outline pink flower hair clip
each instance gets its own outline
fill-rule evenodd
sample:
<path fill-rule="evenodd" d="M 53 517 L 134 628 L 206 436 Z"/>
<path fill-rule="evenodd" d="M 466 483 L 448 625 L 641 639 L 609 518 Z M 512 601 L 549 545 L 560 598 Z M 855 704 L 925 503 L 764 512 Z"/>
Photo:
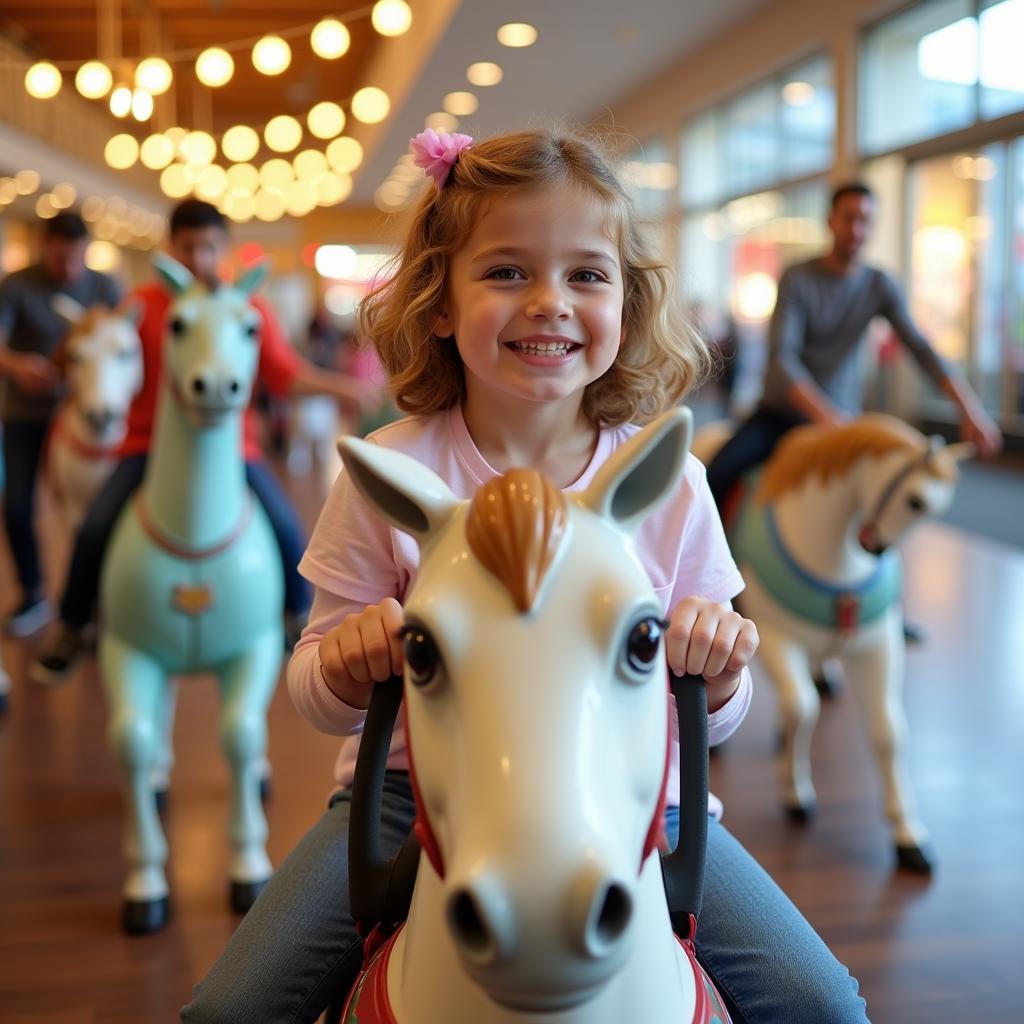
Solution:
<path fill-rule="evenodd" d="M 410 140 L 410 147 L 414 157 L 414 163 L 434 179 L 439 189 L 444 185 L 454 164 L 462 152 L 472 146 L 473 140 L 470 136 L 459 133 L 438 132 L 428 128 L 421 132 Z"/>

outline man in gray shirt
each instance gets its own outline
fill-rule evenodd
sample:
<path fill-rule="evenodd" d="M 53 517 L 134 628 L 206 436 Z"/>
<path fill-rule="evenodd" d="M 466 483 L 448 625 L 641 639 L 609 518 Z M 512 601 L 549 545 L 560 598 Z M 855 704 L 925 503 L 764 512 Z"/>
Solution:
<path fill-rule="evenodd" d="M 771 324 L 768 368 L 760 406 L 708 465 L 708 482 L 720 509 L 736 481 L 751 467 L 765 460 L 783 435 L 798 424 L 811 422 L 835 426 L 860 413 L 864 371 L 863 336 L 868 324 L 875 316 L 884 316 L 920 367 L 959 408 L 963 438 L 974 443 L 982 456 L 992 456 L 1002 448 L 1001 432 L 964 379 L 942 360 L 913 324 L 898 286 L 887 273 L 859 262 L 858 256 L 870 230 L 874 207 L 873 195 L 866 186 L 857 183 L 840 186 L 833 195 L 828 224 L 834 239 L 830 253 L 786 269 L 781 279 Z"/>
<path fill-rule="evenodd" d="M 22 599 L 5 620 L 6 631 L 13 636 L 28 636 L 53 616 L 44 594 L 38 551 L 33 525 L 35 484 L 48 426 L 60 396 L 60 374 L 49 358 L 67 333 L 67 323 L 53 310 L 52 299 L 61 292 L 86 307 L 101 305 L 114 308 L 121 294 L 115 280 L 85 267 L 85 253 L 89 240 L 85 223 L 77 213 L 63 212 L 44 222 L 40 261 L 0 281 L 0 421 L 3 425 L 3 455 L 6 472 L 4 519 L 9 543 L 22 591 Z"/>

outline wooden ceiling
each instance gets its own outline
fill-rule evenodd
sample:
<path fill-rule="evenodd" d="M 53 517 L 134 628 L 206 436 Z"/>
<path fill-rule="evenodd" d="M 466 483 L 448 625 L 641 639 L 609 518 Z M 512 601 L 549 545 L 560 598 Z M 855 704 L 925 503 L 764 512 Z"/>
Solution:
<path fill-rule="evenodd" d="M 159 97 L 152 124 L 111 120 L 140 136 L 175 124 L 219 133 L 238 122 L 260 127 L 277 114 L 303 115 L 317 102 L 330 99 L 347 107 L 347 99 L 362 85 L 373 84 L 386 88 L 387 83 L 366 81 L 366 73 L 379 47 L 389 42 L 371 27 L 367 0 L 336 0 L 331 5 L 305 0 L 142 0 L 125 0 L 121 8 L 120 48 L 126 59 L 220 46 L 231 50 L 236 70 L 228 85 L 211 90 L 196 81 L 192 58 L 172 62 L 176 82 L 166 97 Z M 109 55 L 101 53 L 99 7 L 111 7 L 109 0 L 90 3 L 83 0 L 5 0 L 0 7 L 0 32 L 40 59 L 80 62 Z M 251 45 L 239 50 L 224 45 L 313 23 L 331 15 L 345 23 L 351 34 L 351 48 L 342 58 L 326 61 L 313 54 L 307 33 L 288 38 L 292 51 L 292 65 L 282 74 L 271 78 L 257 72 L 251 64 Z M 65 89 L 73 89 L 74 69 L 64 72 Z"/>

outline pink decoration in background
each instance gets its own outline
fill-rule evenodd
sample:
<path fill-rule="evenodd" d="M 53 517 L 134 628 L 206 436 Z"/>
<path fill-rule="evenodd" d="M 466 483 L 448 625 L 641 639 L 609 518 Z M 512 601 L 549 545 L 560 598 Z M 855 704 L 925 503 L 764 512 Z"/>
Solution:
<path fill-rule="evenodd" d="M 414 162 L 436 181 L 438 188 L 443 186 L 459 154 L 470 147 L 474 141 L 470 136 L 459 133 L 436 132 L 432 129 L 426 129 L 410 140 L 410 147 L 414 157 Z"/>

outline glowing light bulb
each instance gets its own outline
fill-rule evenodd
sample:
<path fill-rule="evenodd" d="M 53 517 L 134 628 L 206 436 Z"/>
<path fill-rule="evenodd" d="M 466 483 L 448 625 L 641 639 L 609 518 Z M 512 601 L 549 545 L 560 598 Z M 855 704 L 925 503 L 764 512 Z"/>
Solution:
<path fill-rule="evenodd" d="M 336 103 L 325 101 L 315 105 L 309 112 L 307 119 L 307 124 L 311 133 L 318 138 L 325 139 L 332 139 L 340 134 L 344 130 L 345 122 L 344 111 Z"/>
<path fill-rule="evenodd" d="M 258 134 L 253 128 L 243 125 L 237 125 L 227 130 L 221 140 L 221 150 L 230 161 L 241 162 L 248 161 L 258 152 L 260 145 L 260 139 Z"/>
<path fill-rule="evenodd" d="M 105 146 L 104 157 L 109 166 L 115 169 L 123 170 L 133 166 L 139 155 L 139 145 L 135 137 L 126 133 L 121 133 L 110 138 Z"/>
<path fill-rule="evenodd" d="M 143 142 L 140 149 L 140 159 L 144 166 L 153 170 L 161 170 L 169 164 L 175 155 L 175 147 L 173 142 L 163 134 L 156 133 L 147 137 Z"/>
<path fill-rule="evenodd" d="M 269 148 L 277 152 L 289 152 L 295 149 L 300 144 L 302 137 L 302 128 L 299 122 L 289 115 L 278 115 L 270 120 L 264 130 L 264 140 Z"/>
<path fill-rule="evenodd" d="M 158 57 L 152 57 L 144 60 L 137 65 L 135 72 L 135 83 L 137 87 L 144 90 L 152 95 L 161 95 L 169 89 L 173 80 L 173 72 L 167 61 Z"/>
<path fill-rule="evenodd" d="M 214 139 L 208 133 L 201 131 L 191 131 L 184 136 L 178 146 L 179 153 L 186 163 L 195 167 L 201 167 L 212 163 L 216 155 L 217 146 Z"/>
<path fill-rule="evenodd" d="M 353 138 L 343 136 L 333 140 L 327 147 L 326 155 L 332 169 L 340 174 L 348 174 L 358 168 L 363 158 L 363 150 L 361 144 Z"/>
<path fill-rule="evenodd" d="M 344 55 L 349 49 L 351 40 L 349 31 L 344 24 L 334 18 L 326 18 L 321 21 L 313 28 L 310 38 L 311 47 L 318 56 L 324 59 L 336 59 Z"/>
<path fill-rule="evenodd" d="M 88 61 L 78 69 L 75 79 L 76 88 L 83 97 L 91 99 L 100 99 L 109 92 L 112 85 L 112 74 L 109 68 L 103 63 L 99 61 Z"/>
<path fill-rule="evenodd" d="M 318 150 L 306 150 L 299 153 L 293 160 L 293 166 L 296 178 L 305 181 L 312 181 L 328 170 L 328 162 L 326 156 Z"/>
<path fill-rule="evenodd" d="M 502 69 L 498 64 L 491 62 L 478 62 L 471 65 L 466 71 L 467 80 L 472 84 L 479 87 L 488 87 L 496 85 L 501 82 L 503 75 Z"/>
<path fill-rule="evenodd" d="M 41 61 L 32 65 L 25 74 L 24 84 L 27 92 L 36 99 L 50 99 L 60 91 L 62 83 L 62 75 L 55 65 L 46 61 Z"/>
<path fill-rule="evenodd" d="M 387 117 L 390 110 L 390 99 L 385 91 L 377 87 L 369 86 L 359 89 L 354 95 L 351 102 L 352 113 L 359 120 L 368 124 L 373 124 L 381 122 Z"/>
<path fill-rule="evenodd" d="M 161 190 L 170 198 L 183 198 L 192 190 L 193 178 L 188 167 L 182 164 L 175 163 L 168 166 L 161 172 L 160 181 Z"/>
<path fill-rule="evenodd" d="M 109 108 L 114 115 L 120 118 L 127 117 L 131 110 L 133 99 L 133 94 L 131 89 L 124 85 L 120 85 L 112 91 L 109 100 Z"/>
<path fill-rule="evenodd" d="M 538 37 L 538 32 L 535 27 L 527 23 L 508 23 L 497 29 L 497 40 L 503 45 L 510 48 L 521 48 L 531 46 Z"/>
<path fill-rule="evenodd" d="M 372 9 L 371 21 L 375 30 L 383 36 L 397 36 L 406 32 L 412 23 L 412 12 L 405 0 L 379 0 Z"/>
<path fill-rule="evenodd" d="M 478 108 L 478 101 L 473 93 L 462 91 L 448 93 L 444 98 L 443 102 L 444 110 L 455 116 L 463 117 L 473 114 Z"/>
<path fill-rule="evenodd" d="M 265 162 L 259 169 L 259 180 L 264 189 L 275 188 L 283 189 L 294 180 L 294 174 L 292 166 L 289 162 L 280 158 L 274 158 Z"/>
<path fill-rule="evenodd" d="M 218 88 L 230 81 L 234 73 L 234 60 L 227 51 L 219 47 L 210 47 L 203 51 L 196 60 L 195 67 L 196 76 L 201 83 L 211 88 Z"/>
<path fill-rule="evenodd" d="M 149 119 L 153 115 L 154 104 L 152 95 L 148 92 L 142 89 L 135 89 L 132 95 L 131 112 L 134 119 L 141 122 Z"/>
<path fill-rule="evenodd" d="M 268 35 L 260 39 L 254 46 L 252 52 L 252 63 L 260 73 L 270 76 L 275 76 L 284 72 L 289 66 L 291 62 L 291 51 L 287 41 L 277 36 Z"/>

